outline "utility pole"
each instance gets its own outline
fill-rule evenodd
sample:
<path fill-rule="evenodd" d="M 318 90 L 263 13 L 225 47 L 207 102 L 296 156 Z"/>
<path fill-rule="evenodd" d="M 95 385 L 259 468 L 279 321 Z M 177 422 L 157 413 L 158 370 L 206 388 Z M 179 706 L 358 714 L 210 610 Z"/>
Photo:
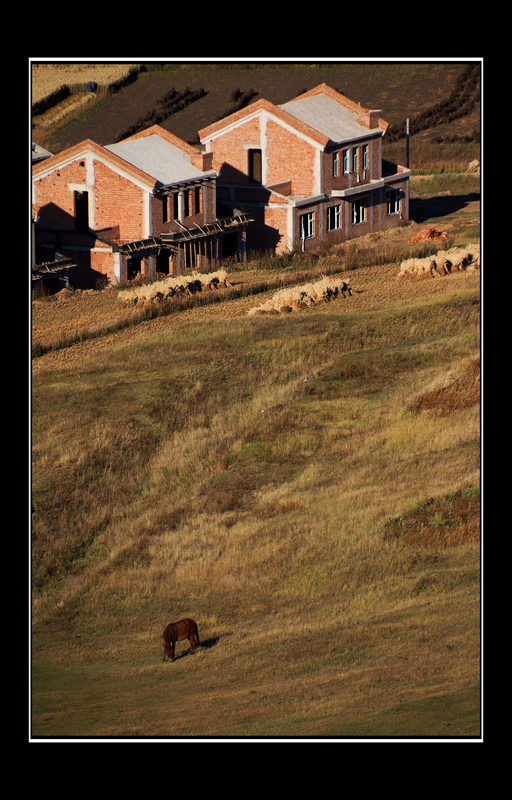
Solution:
<path fill-rule="evenodd" d="M 406 167 L 409 168 L 409 118 L 407 118 L 406 121 Z"/>

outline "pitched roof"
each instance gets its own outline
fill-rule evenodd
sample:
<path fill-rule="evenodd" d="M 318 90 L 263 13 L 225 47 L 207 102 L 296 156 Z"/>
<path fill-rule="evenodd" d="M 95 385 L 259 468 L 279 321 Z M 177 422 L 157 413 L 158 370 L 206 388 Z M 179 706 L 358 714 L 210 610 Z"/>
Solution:
<path fill-rule="evenodd" d="M 105 147 L 109 152 L 113 153 L 155 179 L 157 185 L 167 185 L 201 178 L 204 174 L 201 170 L 192 165 L 190 161 L 190 156 L 177 147 L 156 135 L 151 135 L 141 138 L 133 138 Z"/>
<path fill-rule="evenodd" d="M 199 137 L 201 141 L 214 137 L 217 133 L 221 133 L 226 128 L 240 123 L 245 121 L 250 117 L 262 111 L 266 111 L 281 121 L 291 126 L 304 135 L 316 141 L 319 145 L 324 146 L 328 143 L 328 139 L 316 130 L 296 119 L 286 111 L 264 99 L 261 99 L 240 110 L 206 127 L 198 132 Z"/>
<path fill-rule="evenodd" d="M 102 146 L 89 139 L 87 139 L 54 155 L 49 158 L 39 162 L 32 167 L 32 176 L 36 177 L 52 171 L 60 166 L 77 158 L 87 152 L 91 152 L 101 158 L 103 158 L 119 169 L 152 188 L 154 185 L 154 179 L 135 166 L 125 161 L 115 154 L 110 152 Z"/>
<path fill-rule="evenodd" d="M 387 130 L 388 123 L 378 117 L 377 127 L 370 127 L 370 113 L 374 116 L 380 115 L 380 110 L 369 110 L 355 102 L 323 83 L 282 105 L 280 107 L 303 122 L 313 127 L 328 136 L 332 143 L 340 142 L 346 139 L 355 138 L 368 135 L 368 129 L 373 130 L 379 135 Z"/>
<path fill-rule="evenodd" d="M 141 181 L 152 189 L 161 186 L 199 179 L 210 173 L 205 173 L 191 163 L 191 157 L 198 150 L 156 125 L 120 142 L 103 147 L 89 139 L 83 141 L 33 166 L 33 176 L 43 174 L 56 168 L 60 165 L 76 158 L 87 151 L 103 158 L 135 179 Z"/>
<path fill-rule="evenodd" d="M 292 101 L 285 104 L 281 107 L 300 121 L 313 127 L 327 137 L 331 143 L 341 142 L 345 140 L 358 138 L 368 135 L 368 128 L 360 124 L 355 114 L 340 106 L 335 100 L 323 95 L 316 96 Z"/>
<path fill-rule="evenodd" d="M 291 126 L 298 132 L 310 138 L 323 147 L 333 143 L 369 135 L 367 131 L 372 130 L 374 135 L 381 135 L 389 125 L 378 117 L 378 128 L 369 128 L 369 111 L 325 84 L 321 84 L 291 101 L 277 106 L 264 99 L 255 102 L 199 131 L 201 141 L 214 137 L 228 127 L 244 122 L 251 116 L 264 110 Z"/>
<path fill-rule="evenodd" d="M 191 155 L 197 152 L 196 148 L 181 139 L 157 124 L 155 124 L 136 133 L 122 140 L 122 141 L 126 141 L 143 138 L 148 136 L 157 135 L 166 141 L 184 152 Z"/>

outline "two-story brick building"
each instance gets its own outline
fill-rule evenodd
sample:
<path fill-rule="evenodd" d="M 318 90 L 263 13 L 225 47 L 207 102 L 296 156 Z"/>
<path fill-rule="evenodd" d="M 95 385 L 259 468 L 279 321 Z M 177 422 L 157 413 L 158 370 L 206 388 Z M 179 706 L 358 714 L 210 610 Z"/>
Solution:
<path fill-rule="evenodd" d="M 217 200 L 228 209 L 244 209 L 255 221 L 248 229 L 249 248 L 279 252 L 313 248 L 320 244 L 360 236 L 373 230 L 391 227 L 408 220 L 409 194 L 409 170 L 382 160 L 382 138 L 388 126 L 377 110 L 367 110 L 324 84 L 320 85 L 279 107 L 263 99 L 199 131 L 200 140 L 218 173 Z"/>
<path fill-rule="evenodd" d="M 71 259 L 75 265 L 69 278 L 74 287 L 94 286 L 100 281 L 120 282 L 138 274 L 153 277 L 158 273 L 180 274 L 187 269 L 208 269 L 226 252 L 244 258 L 247 218 L 239 214 L 219 219 L 217 215 L 216 190 L 217 172 L 211 168 L 212 156 L 197 150 L 158 126 L 153 126 L 116 144 L 105 146 L 86 140 L 32 166 L 32 199 L 37 244 Z"/>

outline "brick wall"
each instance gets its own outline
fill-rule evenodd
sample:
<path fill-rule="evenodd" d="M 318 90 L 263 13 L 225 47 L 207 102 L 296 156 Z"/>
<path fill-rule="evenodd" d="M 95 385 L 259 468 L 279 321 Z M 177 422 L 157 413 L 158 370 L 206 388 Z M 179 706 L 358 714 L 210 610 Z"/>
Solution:
<path fill-rule="evenodd" d="M 36 181 L 35 188 L 34 204 L 38 214 L 40 227 L 46 227 L 68 229 L 75 229 L 75 223 L 74 194 L 69 185 L 76 185 L 85 186 L 87 182 L 87 172 L 84 157 L 58 168 L 48 175 Z"/>
<path fill-rule="evenodd" d="M 141 239 L 146 235 L 144 228 L 144 195 L 148 190 L 139 186 L 132 181 L 122 176 L 100 160 L 94 159 L 94 166 L 95 183 L 94 188 L 94 223 L 93 227 L 97 230 L 114 225 L 119 225 L 119 235 L 122 240 Z"/>
<path fill-rule="evenodd" d="M 228 131 L 222 136 L 214 140 L 212 144 L 213 154 L 213 164 L 215 169 L 219 170 L 218 184 L 243 185 L 248 182 L 248 148 L 255 148 L 260 149 L 261 143 L 259 117 L 256 117 Z"/>
<path fill-rule="evenodd" d="M 291 180 L 291 193 L 301 195 L 312 195 L 315 191 L 315 178 L 314 174 L 315 162 L 315 149 L 312 145 L 269 118 L 267 125 L 267 186 Z"/>

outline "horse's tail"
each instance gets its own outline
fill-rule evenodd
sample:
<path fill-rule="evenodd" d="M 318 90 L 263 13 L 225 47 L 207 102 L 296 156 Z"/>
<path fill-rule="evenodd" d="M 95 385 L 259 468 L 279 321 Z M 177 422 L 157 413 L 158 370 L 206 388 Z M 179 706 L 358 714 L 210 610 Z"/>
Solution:
<path fill-rule="evenodd" d="M 200 640 L 199 635 L 197 624 L 196 623 L 195 634 L 196 643 L 199 644 L 200 644 Z"/>

